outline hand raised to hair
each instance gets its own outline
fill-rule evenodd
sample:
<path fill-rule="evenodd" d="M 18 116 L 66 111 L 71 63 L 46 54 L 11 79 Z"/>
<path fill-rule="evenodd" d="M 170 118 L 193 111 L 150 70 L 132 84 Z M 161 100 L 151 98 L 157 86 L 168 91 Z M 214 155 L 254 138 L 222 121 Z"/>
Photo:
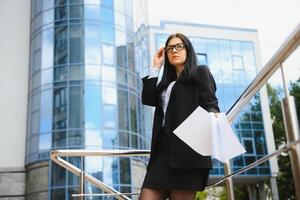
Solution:
<path fill-rule="evenodd" d="M 153 67 L 158 68 L 160 69 L 165 58 L 165 54 L 164 47 L 160 47 L 162 48 L 159 48 L 157 52 L 155 54 L 153 60 Z"/>

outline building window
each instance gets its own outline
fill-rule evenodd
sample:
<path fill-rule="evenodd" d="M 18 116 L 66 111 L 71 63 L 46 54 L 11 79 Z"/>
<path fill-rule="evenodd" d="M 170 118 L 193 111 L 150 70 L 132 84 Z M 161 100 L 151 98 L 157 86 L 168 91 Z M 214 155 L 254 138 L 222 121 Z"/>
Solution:
<path fill-rule="evenodd" d="M 249 154 L 254 154 L 255 153 L 254 150 L 254 143 L 252 139 L 243 139 L 243 142 L 246 149 L 246 153 Z"/>
<path fill-rule="evenodd" d="M 236 70 L 244 70 L 244 64 L 243 57 L 241 56 L 233 55 L 232 57 L 233 69 Z"/>
<path fill-rule="evenodd" d="M 200 65 L 204 65 L 208 66 L 207 54 L 201 53 L 197 53 L 197 61 L 198 63 L 196 64 Z"/>

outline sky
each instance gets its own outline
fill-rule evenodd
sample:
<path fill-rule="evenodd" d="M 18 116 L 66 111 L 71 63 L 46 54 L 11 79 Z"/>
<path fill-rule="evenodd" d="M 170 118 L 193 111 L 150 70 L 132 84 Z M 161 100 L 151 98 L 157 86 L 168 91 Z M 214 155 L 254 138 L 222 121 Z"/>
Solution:
<path fill-rule="evenodd" d="M 262 60 L 262 64 L 265 65 L 292 32 L 300 23 L 300 0 L 149 0 L 149 25 L 159 25 L 160 20 L 177 21 L 205 24 L 226 26 L 233 27 L 257 29 L 261 52 Z"/>

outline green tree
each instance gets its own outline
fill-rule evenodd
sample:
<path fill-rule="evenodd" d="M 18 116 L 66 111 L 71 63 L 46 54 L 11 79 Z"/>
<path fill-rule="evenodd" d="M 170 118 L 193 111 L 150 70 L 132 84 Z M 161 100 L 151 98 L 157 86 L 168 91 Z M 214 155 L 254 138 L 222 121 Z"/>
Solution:
<path fill-rule="evenodd" d="M 276 148 L 279 148 L 281 145 L 286 143 L 286 138 L 284 126 L 283 117 L 281 106 L 281 101 L 279 98 L 283 92 L 280 88 L 276 89 L 271 86 L 272 85 L 267 84 L 268 96 L 269 98 L 270 110 L 273 121 L 273 129 L 275 141 Z M 294 184 L 291 168 L 289 154 L 285 153 L 278 157 L 279 173 L 277 179 L 279 195 L 280 199 L 296 199 L 295 195 Z M 295 97 L 295 103 L 297 108 L 300 108 L 300 78 L 295 82 L 290 84 L 290 94 Z M 299 118 L 299 109 L 296 110 Z"/>

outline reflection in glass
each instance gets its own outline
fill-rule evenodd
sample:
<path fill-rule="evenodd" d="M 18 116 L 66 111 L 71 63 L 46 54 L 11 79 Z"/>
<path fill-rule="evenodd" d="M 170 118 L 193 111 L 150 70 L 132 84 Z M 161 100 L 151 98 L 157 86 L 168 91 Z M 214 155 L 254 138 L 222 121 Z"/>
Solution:
<path fill-rule="evenodd" d="M 82 65 L 71 65 L 69 68 L 69 80 L 83 80 L 84 78 L 84 69 Z"/>
<path fill-rule="evenodd" d="M 222 69 L 225 70 L 225 69 L 232 70 L 232 66 L 231 55 L 230 45 L 229 41 L 225 40 L 220 40 L 222 41 L 219 41 L 220 55 L 220 62 L 222 65 Z"/>
<path fill-rule="evenodd" d="M 254 152 L 253 143 L 252 139 L 250 140 L 248 140 L 244 139 L 243 142 L 246 149 L 247 154 L 253 154 Z"/>
<path fill-rule="evenodd" d="M 57 132 L 53 132 L 52 141 L 52 146 L 55 150 L 56 147 L 57 149 L 60 148 L 65 148 L 67 146 L 66 143 L 66 131 L 55 131 Z"/>
<path fill-rule="evenodd" d="M 38 150 L 39 144 L 38 146 L 39 139 L 39 135 L 37 134 L 35 134 L 31 136 L 30 144 L 31 142 L 30 151 L 31 153 L 35 153 L 36 155 L 34 156 L 37 156 L 37 153 L 39 149 Z"/>
<path fill-rule="evenodd" d="M 79 193 L 79 189 L 78 184 L 76 186 L 74 183 L 75 187 L 68 187 L 67 190 L 67 195 L 65 199 L 72 199 L 73 198 L 74 199 L 72 195 L 74 194 L 78 194 Z M 69 186 L 72 184 L 68 182 Z M 74 175 L 72 176 L 76 176 L 76 177 L 78 176 Z"/>
<path fill-rule="evenodd" d="M 218 42 L 217 40 L 209 39 L 206 44 L 207 44 L 207 50 L 208 60 L 208 64 L 210 68 L 221 68 L 219 54 Z"/>
<path fill-rule="evenodd" d="M 83 16 L 83 5 L 71 5 L 70 8 L 70 18 L 82 18 Z"/>
<path fill-rule="evenodd" d="M 78 186 L 79 184 L 79 180 L 78 176 L 77 176 L 70 172 L 67 172 L 68 176 L 68 185 L 72 186 L 73 185 Z M 80 157 L 69 157 L 68 160 L 70 163 L 79 168 L 80 168 Z"/>
<path fill-rule="evenodd" d="M 69 102 L 69 128 L 83 128 L 84 126 L 84 103 L 83 86 L 73 86 L 75 87 L 70 87 Z"/>
<path fill-rule="evenodd" d="M 116 126 L 117 112 L 116 106 L 108 105 L 103 105 L 103 127 L 106 128 L 116 128 L 117 124 Z"/>
<path fill-rule="evenodd" d="M 86 25 L 85 28 L 85 63 L 98 64 L 100 64 L 101 56 L 101 45 L 100 32 L 100 28 L 99 26 L 91 25 Z"/>
<path fill-rule="evenodd" d="M 119 178 L 119 158 L 115 158 L 117 157 L 113 158 L 113 161 L 111 165 L 112 170 L 111 175 L 113 180 L 114 188 L 116 187 L 115 185 L 120 183 Z"/>
<path fill-rule="evenodd" d="M 127 56 L 128 60 L 128 68 L 130 72 L 135 73 L 136 68 L 135 70 L 134 57 L 134 49 L 132 41 L 131 43 L 129 43 L 127 44 L 128 58 Z"/>
<path fill-rule="evenodd" d="M 102 79 L 101 78 L 101 75 L 100 66 L 98 65 L 86 65 L 85 68 L 85 79 L 98 80 Z"/>
<path fill-rule="evenodd" d="M 103 180 L 102 180 L 104 183 L 109 185 L 112 186 L 114 181 L 113 180 L 113 170 L 112 166 L 113 168 L 113 163 L 115 158 L 111 157 L 103 157 Z"/>
<path fill-rule="evenodd" d="M 108 22 L 113 23 L 114 19 L 113 20 L 114 16 L 114 12 L 112 8 L 109 8 L 102 6 L 100 8 L 100 18 L 103 22 L 104 21 Z M 103 0 L 102 1 L 101 3 L 103 4 Z M 110 0 L 110 2 L 114 2 L 112 1 Z"/>
<path fill-rule="evenodd" d="M 201 53 L 197 53 L 197 60 L 199 65 L 208 65 L 207 56 L 206 54 Z"/>
<path fill-rule="evenodd" d="M 43 10 L 46 10 L 50 8 L 54 7 L 54 0 L 46 0 L 48 1 L 43 1 Z"/>
<path fill-rule="evenodd" d="M 128 158 L 122 158 L 122 157 L 118 160 L 120 160 L 120 183 L 123 184 L 131 184 L 131 177 L 130 170 L 131 172 L 130 165 L 130 159 Z"/>
<path fill-rule="evenodd" d="M 114 14 L 116 27 L 117 26 L 121 26 L 122 28 L 125 27 L 123 28 L 127 27 L 125 25 L 125 18 L 124 14 L 116 10 L 115 10 Z"/>
<path fill-rule="evenodd" d="M 137 132 L 137 115 L 136 104 L 137 104 L 136 100 L 136 96 L 132 94 L 128 95 L 130 96 L 130 119 L 131 127 L 131 131 L 136 132 Z"/>
<path fill-rule="evenodd" d="M 102 66 L 102 80 L 106 81 L 110 81 L 115 82 L 116 80 L 116 69 L 111 67 L 106 66 Z"/>
<path fill-rule="evenodd" d="M 85 127 L 87 128 L 96 129 L 100 129 L 101 125 L 101 104 L 102 106 L 101 97 L 101 92 L 99 88 L 99 87 L 87 85 L 85 87 L 85 97 L 84 95 L 85 101 L 85 106 L 84 104 L 85 110 Z"/>
<path fill-rule="evenodd" d="M 117 134 L 115 130 L 103 130 L 102 134 L 103 144 L 103 148 L 106 149 L 115 149 L 117 147 L 118 143 L 117 143 L 118 141 Z"/>
<path fill-rule="evenodd" d="M 116 49 L 116 50 L 117 66 L 122 68 L 126 68 L 127 66 L 127 49 L 125 45 L 122 46 L 118 46 Z"/>
<path fill-rule="evenodd" d="M 59 81 L 63 81 L 67 80 L 67 67 L 65 66 L 56 66 L 54 69 L 54 82 Z"/>
<path fill-rule="evenodd" d="M 88 147 L 101 147 L 103 145 L 102 138 L 100 132 L 101 131 L 87 130 L 85 132 L 85 145 Z"/>
<path fill-rule="evenodd" d="M 232 55 L 233 69 L 243 70 L 244 69 L 243 58 L 242 56 L 238 56 L 234 55 L 233 57 Z"/>
<path fill-rule="evenodd" d="M 265 143 L 265 139 L 263 133 L 264 132 L 259 131 L 255 131 L 254 136 L 255 143 L 256 149 L 256 154 L 259 155 L 263 155 L 267 154 L 266 149 Z"/>
<path fill-rule="evenodd" d="M 65 189 L 52 189 L 51 192 L 51 198 L 52 200 L 61 199 L 65 199 Z"/>
<path fill-rule="evenodd" d="M 102 0 L 101 3 L 101 5 L 103 5 L 111 7 L 113 6 L 113 2 L 115 1 L 107 0 Z"/>
<path fill-rule="evenodd" d="M 54 89 L 53 104 L 54 108 L 53 109 L 53 128 L 54 130 L 59 129 L 64 129 L 66 128 L 67 114 L 67 96 L 66 92 L 67 88 L 56 88 Z"/>
<path fill-rule="evenodd" d="M 85 143 L 84 131 L 82 130 L 69 130 L 68 133 L 68 147 L 71 148 L 83 148 Z"/>
<path fill-rule="evenodd" d="M 34 51 L 33 54 L 33 72 L 38 70 L 39 68 L 40 70 L 41 64 L 41 49 L 38 49 Z"/>
<path fill-rule="evenodd" d="M 119 129 L 124 130 L 129 130 L 129 116 L 128 99 L 128 92 L 124 91 L 119 89 L 118 92 L 118 103 L 119 125 Z"/>
<path fill-rule="evenodd" d="M 55 44 L 54 42 L 55 47 L 54 54 L 54 58 L 55 64 L 63 64 L 67 63 L 68 55 L 68 34 L 67 26 L 56 26 L 55 29 Z"/>
<path fill-rule="evenodd" d="M 138 136 L 135 134 L 131 134 L 131 147 L 134 148 L 138 148 Z"/>
<path fill-rule="evenodd" d="M 254 51 L 251 47 L 251 49 L 242 49 L 242 50 L 244 65 L 245 70 L 250 71 L 255 71 L 256 73 L 257 69 L 254 56 Z"/>
<path fill-rule="evenodd" d="M 230 41 L 230 44 L 232 55 L 241 55 L 241 42 L 239 41 Z"/>
<path fill-rule="evenodd" d="M 54 56 L 53 54 L 54 50 L 54 41 L 53 34 L 54 36 L 53 29 L 49 29 L 42 32 L 42 67 L 43 68 L 45 68 L 53 66 L 53 62 Z"/>
<path fill-rule="evenodd" d="M 103 103 L 115 105 L 117 105 L 117 95 L 116 88 L 114 88 L 102 86 L 102 95 Z"/>
<path fill-rule="evenodd" d="M 52 90 L 46 90 L 41 93 L 41 105 L 42 105 L 40 109 L 40 133 L 47 132 L 52 130 L 52 98 L 53 100 L 52 93 L 53 95 Z"/>
<path fill-rule="evenodd" d="M 56 163 L 52 162 L 52 173 L 51 184 L 52 188 L 54 186 L 65 186 L 66 182 L 66 177 L 65 179 L 66 174 L 66 170 L 60 166 L 59 167 Z"/>
<path fill-rule="evenodd" d="M 85 19 L 101 20 L 100 19 L 100 11 L 99 6 L 89 5 L 85 5 L 84 10 Z M 100 1 L 98 0 L 88 0 L 91 1 Z"/>
<path fill-rule="evenodd" d="M 129 136 L 128 132 L 126 132 L 120 131 L 119 134 L 119 146 L 122 147 L 126 147 L 126 148 L 130 146 L 129 143 Z"/>
<path fill-rule="evenodd" d="M 127 82 L 127 75 L 126 71 L 125 71 L 122 69 L 118 68 L 117 71 L 117 77 L 118 83 L 126 84 Z"/>
<path fill-rule="evenodd" d="M 42 85 L 51 83 L 53 80 L 53 68 L 52 68 L 42 71 L 41 76 L 41 83 Z"/>
<path fill-rule="evenodd" d="M 66 20 L 68 13 L 68 7 L 66 6 L 59 6 L 61 7 L 56 7 L 55 10 L 55 21 L 61 21 Z"/>
<path fill-rule="evenodd" d="M 40 87 L 41 81 L 41 75 L 39 71 L 37 74 L 36 72 L 33 76 L 32 81 L 32 88 L 30 89 L 37 89 L 35 88 Z"/>
<path fill-rule="evenodd" d="M 99 180 L 102 180 L 103 176 L 103 171 L 102 173 L 103 165 L 103 158 L 95 157 L 96 156 L 92 156 L 90 157 L 86 157 L 85 160 L 85 171 L 91 175 L 95 178 Z"/>
<path fill-rule="evenodd" d="M 42 21 L 43 25 L 51 23 L 54 21 L 54 9 L 49 9 L 51 10 L 44 11 L 42 15 Z"/>
<path fill-rule="evenodd" d="M 85 4 L 100 4 L 100 1 L 102 0 L 85 0 L 85 2 L 84 0 Z"/>
<path fill-rule="evenodd" d="M 83 63 L 84 59 L 84 30 L 82 25 L 71 25 L 70 28 L 70 38 L 69 36 L 70 44 L 70 50 L 69 54 L 70 58 L 70 63 Z"/>
<path fill-rule="evenodd" d="M 39 150 L 47 150 L 51 148 L 51 134 L 49 133 L 45 133 L 47 134 L 41 134 L 39 137 Z"/>
<path fill-rule="evenodd" d="M 113 65 L 114 63 L 114 46 L 106 44 L 102 44 L 103 58 L 103 63 L 108 64 L 109 64 Z"/>

